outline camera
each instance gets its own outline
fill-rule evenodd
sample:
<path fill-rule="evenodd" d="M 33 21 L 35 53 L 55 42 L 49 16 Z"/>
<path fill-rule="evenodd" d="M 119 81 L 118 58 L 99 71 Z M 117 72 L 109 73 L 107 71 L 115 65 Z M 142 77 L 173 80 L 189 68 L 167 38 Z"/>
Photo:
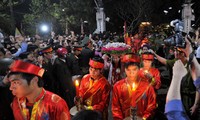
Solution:
<path fill-rule="evenodd" d="M 185 38 L 186 34 L 184 32 L 183 34 L 183 29 L 184 25 L 182 21 L 176 19 L 176 20 L 171 21 L 170 25 L 173 27 L 174 27 L 175 34 L 171 36 L 164 40 L 164 44 L 167 46 L 173 46 L 181 48 L 185 48 L 186 47 L 186 43 Z"/>

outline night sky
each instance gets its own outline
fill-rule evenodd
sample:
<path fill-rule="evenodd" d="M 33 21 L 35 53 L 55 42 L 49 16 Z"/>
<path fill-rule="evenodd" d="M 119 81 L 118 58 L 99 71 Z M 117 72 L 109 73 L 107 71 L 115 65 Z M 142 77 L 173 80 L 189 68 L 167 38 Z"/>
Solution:
<path fill-rule="evenodd" d="M 169 23 L 170 21 L 178 18 L 179 20 L 181 17 L 181 13 L 178 13 L 178 10 L 180 10 L 183 8 L 181 6 L 184 1 L 185 0 L 153 0 L 155 9 L 152 14 L 153 15 L 155 16 L 152 21 L 154 24 Z M 20 5 L 14 7 L 14 12 L 16 23 L 16 24 L 19 28 L 21 22 L 23 18 L 24 13 L 26 13 L 30 12 L 29 9 L 29 5 L 31 2 L 31 0 L 24 0 L 24 2 Z M 113 1 L 111 0 L 106 0 L 104 3 L 106 15 L 110 17 L 111 18 L 111 22 L 112 20 L 115 27 L 117 23 L 117 25 L 121 26 L 123 25 L 123 21 L 119 19 L 119 18 L 116 14 L 112 14 L 115 12 L 110 6 L 109 1 Z M 194 10 L 195 20 L 193 23 L 197 25 L 199 25 L 200 23 L 200 0 L 192 0 L 193 4 L 194 3 L 192 7 Z M 162 11 L 167 10 L 168 12 L 168 14 L 166 14 Z M 60 0 L 53 0 L 54 2 L 58 2 Z M 172 7 L 172 9 L 169 9 L 169 7 Z M 111 26 L 112 28 L 113 26 L 113 25 Z M 106 9 L 107 8 L 109 9 Z M 94 16 L 95 18 L 95 15 Z"/>

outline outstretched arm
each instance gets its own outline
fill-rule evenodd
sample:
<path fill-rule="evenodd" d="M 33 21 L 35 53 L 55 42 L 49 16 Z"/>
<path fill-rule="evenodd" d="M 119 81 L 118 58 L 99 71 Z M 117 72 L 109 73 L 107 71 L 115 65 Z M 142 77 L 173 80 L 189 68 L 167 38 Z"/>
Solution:
<path fill-rule="evenodd" d="M 149 51 L 154 54 L 158 60 L 160 62 L 165 65 L 168 63 L 166 61 L 168 60 L 158 55 L 152 50 Z"/>

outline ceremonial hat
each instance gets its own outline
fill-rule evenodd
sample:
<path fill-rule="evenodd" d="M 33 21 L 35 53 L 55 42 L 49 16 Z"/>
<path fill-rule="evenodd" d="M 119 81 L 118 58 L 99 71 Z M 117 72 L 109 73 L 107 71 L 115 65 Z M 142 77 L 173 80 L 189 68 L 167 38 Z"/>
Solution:
<path fill-rule="evenodd" d="M 91 60 L 90 58 L 89 65 L 94 68 L 101 69 L 104 67 L 104 63 L 102 63 L 98 61 L 96 61 L 92 59 Z"/>
<path fill-rule="evenodd" d="M 31 74 L 41 77 L 42 77 L 44 73 L 44 69 L 39 67 L 40 66 L 37 66 L 31 63 L 22 61 L 23 60 L 17 60 L 13 62 L 10 66 L 10 72 L 19 72 Z"/>
<path fill-rule="evenodd" d="M 127 54 L 123 56 L 122 57 L 121 62 L 125 62 L 123 63 L 127 62 L 131 62 L 140 63 L 140 57 L 138 55 L 134 54 Z"/>
<path fill-rule="evenodd" d="M 145 60 L 154 60 L 154 55 L 150 53 L 143 53 L 142 55 L 142 59 Z"/>

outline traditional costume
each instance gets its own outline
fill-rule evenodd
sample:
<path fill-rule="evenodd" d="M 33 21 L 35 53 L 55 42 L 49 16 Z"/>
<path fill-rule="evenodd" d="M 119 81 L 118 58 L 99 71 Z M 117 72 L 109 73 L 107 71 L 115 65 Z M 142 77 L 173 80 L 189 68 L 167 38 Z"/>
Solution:
<path fill-rule="evenodd" d="M 127 117 L 132 116 L 131 109 L 132 108 L 136 108 L 136 115 L 144 119 L 147 119 L 151 117 L 156 107 L 156 95 L 152 86 L 147 82 L 143 80 L 141 80 L 138 76 L 137 80 L 137 84 L 134 86 L 129 84 L 127 78 L 123 79 L 119 81 L 115 84 L 113 89 L 112 106 L 112 111 L 114 120 L 121 120 Z M 122 60 L 124 62 L 134 62 L 138 63 L 140 60 L 139 58 L 133 55 L 125 55 Z"/>
<path fill-rule="evenodd" d="M 36 98 L 34 103 L 28 103 L 26 97 L 19 98 L 15 97 L 11 105 L 11 107 L 12 107 L 15 120 L 46 120 L 50 119 L 57 120 L 70 120 L 70 116 L 67 104 L 66 103 L 62 98 L 57 95 L 45 90 L 46 89 L 42 89 L 42 90 L 38 97 Z M 36 76 L 42 77 L 45 70 L 33 64 L 21 61 L 22 60 L 16 60 L 10 67 L 10 72 L 18 72 L 32 74 Z"/>
<path fill-rule="evenodd" d="M 101 112 L 102 113 L 106 113 L 107 115 L 107 108 L 109 104 L 109 97 L 111 89 L 111 87 L 109 83 L 103 75 L 100 75 L 98 80 L 93 80 L 90 75 L 89 73 L 82 78 L 79 91 L 79 95 L 82 99 L 82 104 L 87 106 L 89 108 L 93 110 L 96 110 Z M 101 69 L 104 67 L 104 64 L 93 60 L 90 60 L 89 65 L 94 68 Z"/>
<path fill-rule="evenodd" d="M 159 70 L 156 68 L 152 67 L 147 70 L 143 69 L 145 68 L 140 68 L 140 70 L 138 74 L 140 78 L 146 81 L 151 83 L 151 81 L 153 86 L 156 90 L 159 89 L 161 85 L 160 74 Z M 148 54 L 144 53 L 143 55 L 142 53 L 142 60 L 148 60 L 153 61 L 154 59 L 154 55 L 152 54 Z M 152 77 L 151 79 L 146 76 L 145 74 L 147 74 L 147 73 L 153 76 Z"/>
<path fill-rule="evenodd" d="M 68 107 L 66 103 L 62 98 L 57 95 L 43 89 L 41 93 L 36 99 L 34 104 L 27 103 L 26 98 L 19 98 L 21 99 L 16 98 L 15 97 L 12 103 L 12 107 L 15 120 L 50 120 L 48 119 L 57 120 L 70 120 L 70 117 Z"/>

